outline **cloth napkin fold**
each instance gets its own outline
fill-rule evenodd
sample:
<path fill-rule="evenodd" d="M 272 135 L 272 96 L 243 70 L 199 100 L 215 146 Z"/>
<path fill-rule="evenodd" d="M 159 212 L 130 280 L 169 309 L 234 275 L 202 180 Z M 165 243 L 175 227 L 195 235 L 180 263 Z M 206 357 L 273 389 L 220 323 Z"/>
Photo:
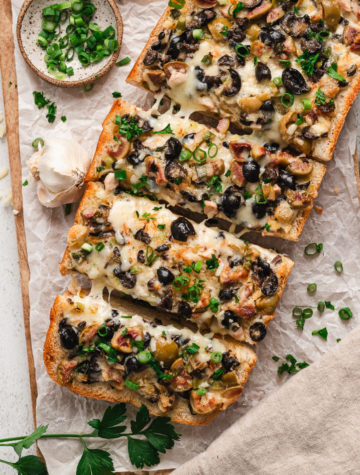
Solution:
<path fill-rule="evenodd" d="M 270 474 L 274 475 L 309 474 L 360 474 L 360 325 L 334 348 L 326 354 L 317 362 L 293 376 L 277 391 L 273 393 L 232 425 L 201 454 L 190 460 L 172 473 L 176 475 Z"/>

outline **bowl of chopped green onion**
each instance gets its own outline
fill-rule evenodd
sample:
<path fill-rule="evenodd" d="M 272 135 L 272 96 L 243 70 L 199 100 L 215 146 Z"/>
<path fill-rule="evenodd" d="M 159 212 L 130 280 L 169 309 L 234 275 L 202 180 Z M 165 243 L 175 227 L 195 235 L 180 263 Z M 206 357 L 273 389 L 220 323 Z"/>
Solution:
<path fill-rule="evenodd" d="M 114 0 L 73 0 L 55 4 L 53 0 L 26 0 L 19 14 L 17 22 L 17 38 L 22 55 L 31 68 L 44 80 L 61 87 L 76 87 L 86 85 L 105 75 L 116 62 L 120 51 L 123 29 L 122 18 Z"/>

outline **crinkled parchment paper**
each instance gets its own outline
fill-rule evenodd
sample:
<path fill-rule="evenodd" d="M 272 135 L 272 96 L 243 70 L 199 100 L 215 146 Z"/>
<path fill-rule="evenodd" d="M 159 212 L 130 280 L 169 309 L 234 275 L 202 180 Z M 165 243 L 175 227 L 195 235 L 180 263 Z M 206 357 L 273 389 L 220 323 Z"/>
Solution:
<path fill-rule="evenodd" d="M 314 362 L 357 324 L 360 307 L 358 300 L 360 289 L 359 209 L 352 157 L 356 142 L 355 113 L 350 113 L 338 144 L 335 158 L 330 163 L 316 203 L 324 208 L 322 215 L 312 211 L 299 244 L 279 240 L 254 237 L 261 244 L 274 247 L 290 255 L 295 264 L 275 319 L 270 325 L 267 338 L 257 347 L 258 362 L 240 400 L 208 426 L 202 428 L 176 427 L 183 436 L 173 450 L 162 456 L 159 468 L 173 468 L 201 451 L 233 421 L 259 402 L 265 396 L 286 382 L 289 375 L 277 376 L 277 364 L 272 359 L 273 355 L 284 356 L 290 352 L 300 361 Z M 35 185 L 23 188 L 26 232 L 31 277 L 30 286 L 32 343 L 35 360 L 38 389 L 37 414 L 38 424 L 49 424 L 51 432 L 87 431 L 86 421 L 101 415 L 107 404 L 83 398 L 57 386 L 47 377 L 42 358 L 42 348 L 49 321 L 49 311 L 56 295 L 64 291 L 69 281 L 59 276 L 58 265 L 65 248 L 67 230 L 72 224 L 74 212 L 65 218 L 63 208 L 52 210 L 41 207 L 36 198 Z M 91 92 L 85 93 L 80 89 L 72 90 L 57 88 L 42 81 L 26 65 L 17 48 L 16 58 L 19 98 L 21 151 L 23 166 L 23 179 L 27 177 L 26 161 L 32 153 L 31 143 L 34 138 L 51 133 L 76 139 L 93 155 L 102 123 L 112 104 L 112 91 L 122 91 L 124 99 L 144 106 L 148 95 L 124 82 L 132 64 L 114 69 L 103 79 L 97 82 Z M 129 56 L 135 61 L 166 4 L 166 0 L 121 0 L 120 7 L 124 22 L 124 39 L 120 57 Z M 41 441 L 40 446 L 51 475 L 73 475 L 81 452 L 81 444 L 76 441 Z M 99 441 L 90 442 L 91 447 L 106 448 L 111 452 L 117 470 L 131 470 L 124 441 Z M 58 110 L 56 124 L 48 124 L 43 110 L 39 111 L 34 105 L 32 90 L 43 91 L 46 96 L 57 102 Z M 316 311 L 318 300 L 331 300 L 337 310 L 348 305 L 355 316 L 347 322 L 340 320 L 337 311 L 327 310 L 322 316 Z M 304 331 L 297 329 L 291 312 L 294 305 L 308 305 L 314 309 L 314 316 L 306 321 Z M 313 241 L 324 243 L 323 253 L 315 258 L 306 258 L 303 253 L 306 244 Z M 311 335 L 312 330 L 327 326 L 329 332 L 328 341 Z M 316 281 L 318 288 L 316 296 L 307 296 L 306 285 Z M 336 260 L 342 260 L 345 272 L 338 276 L 332 267 Z M 12 5 L 15 20 L 22 0 L 14 0 Z M 65 124 L 60 121 L 61 114 L 68 116 Z M 129 406 L 128 413 L 133 415 L 133 411 Z"/>

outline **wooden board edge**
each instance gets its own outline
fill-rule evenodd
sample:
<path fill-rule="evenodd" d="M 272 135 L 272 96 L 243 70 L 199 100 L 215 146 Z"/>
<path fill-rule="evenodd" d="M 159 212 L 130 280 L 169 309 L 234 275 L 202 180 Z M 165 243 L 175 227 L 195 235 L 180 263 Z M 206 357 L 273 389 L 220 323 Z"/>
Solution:
<path fill-rule="evenodd" d="M 12 31 L 12 13 L 10 0 L 0 0 L 0 68 L 2 80 L 3 98 L 7 133 L 13 202 L 13 208 L 19 212 L 14 216 L 17 242 L 23 310 L 28 363 L 34 427 L 36 427 L 36 410 L 37 388 L 34 361 L 31 342 L 30 317 L 29 283 L 30 273 L 29 269 L 23 211 L 22 186 L 22 174 L 19 139 L 18 101 L 17 80 L 15 64 L 14 47 L 14 39 Z"/>

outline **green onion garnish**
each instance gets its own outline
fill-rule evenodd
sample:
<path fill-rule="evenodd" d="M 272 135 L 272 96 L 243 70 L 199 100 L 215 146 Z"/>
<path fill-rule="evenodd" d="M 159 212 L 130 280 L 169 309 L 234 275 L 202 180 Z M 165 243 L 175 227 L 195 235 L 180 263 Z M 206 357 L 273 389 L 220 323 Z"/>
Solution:
<path fill-rule="evenodd" d="M 317 289 L 317 285 L 316 283 L 312 283 L 307 286 L 307 293 L 311 295 L 315 293 Z"/>
<path fill-rule="evenodd" d="M 204 38 L 204 33 L 202 29 L 194 29 L 192 32 L 194 40 L 195 39 L 200 40 Z"/>
<path fill-rule="evenodd" d="M 95 247 L 96 251 L 100 252 L 103 248 L 104 250 L 105 244 L 102 242 L 98 242 L 100 243 L 97 243 Z"/>
<path fill-rule="evenodd" d="M 348 307 L 343 307 L 345 308 L 341 308 L 338 313 L 340 318 L 343 320 L 349 320 L 351 317 L 352 319 L 353 314 L 350 308 Z"/>
<path fill-rule="evenodd" d="M 113 93 L 112 91 L 112 95 L 114 98 L 118 98 L 122 97 L 122 96 L 121 92 L 115 91 Z"/>
<path fill-rule="evenodd" d="M 150 362 L 152 358 L 152 356 L 150 352 L 146 351 L 140 351 L 137 356 L 138 361 L 143 364 L 146 364 Z"/>
<path fill-rule="evenodd" d="M 99 336 L 103 338 L 107 336 L 109 332 L 109 331 L 108 327 L 104 324 L 100 325 L 97 332 Z"/>
<path fill-rule="evenodd" d="M 126 174 L 126 170 L 115 170 L 115 179 L 118 180 L 125 180 L 127 176 Z"/>
<path fill-rule="evenodd" d="M 221 352 L 216 352 L 218 351 L 211 353 L 210 358 L 212 362 L 216 363 L 216 364 L 221 362 L 223 356 Z"/>
<path fill-rule="evenodd" d="M 311 108 L 311 101 L 308 99 L 304 99 L 303 98 L 302 103 L 304 110 L 310 110 Z"/>
<path fill-rule="evenodd" d="M 208 149 L 208 155 L 211 159 L 215 157 L 217 155 L 218 151 L 218 146 L 214 143 L 210 143 Z"/>
<path fill-rule="evenodd" d="M 87 253 L 91 253 L 93 249 L 93 246 L 89 243 L 84 243 L 83 245 L 82 243 L 81 249 L 85 251 Z"/>
<path fill-rule="evenodd" d="M 312 335 L 318 335 L 325 340 L 327 340 L 328 332 L 326 327 L 323 328 L 318 330 L 316 330 L 312 331 Z"/>
<path fill-rule="evenodd" d="M 130 381 L 132 380 L 126 379 L 125 382 L 125 386 L 132 390 L 138 390 L 140 386 L 138 385 L 140 384 Z"/>
<path fill-rule="evenodd" d="M 291 61 L 289 60 L 279 60 L 280 65 L 283 67 L 287 67 L 291 65 Z"/>
<path fill-rule="evenodd" d="M 41 137 L 37 137 L 39 138 L 34 139 L 32 143 L 32 147 L 37 150 L 39 149 L 39 144 L 42 147 L 44 147 L 44 141 Z"/>
<path fill-rule="evenodd" d="M 186 161 L 190 159 L 192 154 L 191 153 L 190 151 L 186 149 L 182 149 L 179 157 L 179 161 L 184 162 L 182 161 Z"/>
<path fill-rule="evenodd" d="M 235 47 L 236 54 L 240 57 L 244 58 L 250 55 L 250 49 L 245 45 L 241 44 L 237 44 Z"/>
<path fill-rule="evenodd" d="M 310 308 L 305 308 L 302 312 L 302 317 L 306 319 L 311 318 L 313 314 L 313 310 Z"/>
<path fill-rule="evenodd" d="M 340 274 L 343 272 L 343 263 L 342 265 L 341 261 L 336 261 L 334 264 L 334 268 L 337 273 Z"/>
<path fill-rule="evenodd" d="M 319 301 L 317 306 L 317 310 L 321 313 L 323 313 L 325 310 L 325 302 L 321 301 Z"/>
<path fill-rule="evenodd" d="M 207 155 L 206 151 L 198 147 L 194 150 L 193 155 L 194 160 L 200 163 L 204 163 L 206 160 Z"/>
<path fill-rule="evenodd" d="M 278 87 L 282 85 L 282 78 L 280 77 L 276 77 L 273 79 L 273 83 Z"/>
<path fill-rule="evenodd" d="M 281 98 L 281 102 L 284 107 L 288 108 L 292 106 L 294 102 L 294 98 L 293 94 L 287 92 L 283 94 L 282 94 Z"/>
<path fill-rule="evenodd" d="M 206 394 L 207 393 L 207 389 L 203 387 L 199 387 L 196 391 L 196 393 L 200 396 L 202 396 Z"/>
<path fill-rule="evenodd" d="M 323 244 L 321 243 L 310 243 L 305 247 L 304 252 L 305 255 L 311 257 L 316 255 L 320 253 L 323 248 Z"/>
<path fill-rule="evenodd" d="M 131 62 L 131 58 L 127 57 L 124 58 L 120 60 L 121 61 L 116 62 L 116 66 L 119 67 L 121 67 L 130 63 Z"/>

